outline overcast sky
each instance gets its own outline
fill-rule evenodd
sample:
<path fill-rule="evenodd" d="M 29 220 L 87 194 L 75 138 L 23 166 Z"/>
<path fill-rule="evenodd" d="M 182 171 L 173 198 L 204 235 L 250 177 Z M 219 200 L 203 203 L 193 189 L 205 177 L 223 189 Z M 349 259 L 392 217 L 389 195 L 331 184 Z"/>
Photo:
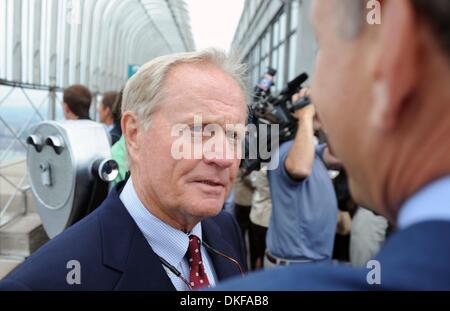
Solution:
<path fill-rule="evenodd" d="M 198 49 L 209 47 L 217 47 L 228 51 L 244 5 L 244 0 L 185 0 L 189 8 L 193 35 L 196 47 Z"/>

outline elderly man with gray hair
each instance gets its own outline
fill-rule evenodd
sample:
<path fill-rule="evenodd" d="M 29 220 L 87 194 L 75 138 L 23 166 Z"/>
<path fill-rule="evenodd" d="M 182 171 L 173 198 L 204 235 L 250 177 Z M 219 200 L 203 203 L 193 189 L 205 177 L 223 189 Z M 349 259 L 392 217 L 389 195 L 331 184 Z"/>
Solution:
<path fill-rule="evenodd" d="M 243 274 L 245 270 L 244 246 L 238 225 L 230 215 L 222 211 L 222 206 L 236 176 L 240 160 L 239 150 L 247 117 L 247 99 L 244 83 L 244 66 L 217 50 L 210 49 L 202 51 L 169 55 L 157 58 L 144 65 L 128 82 L 123 93 L 122 119 L 121 124 L 129 158 L 131 175 L 126 181 L 118 184 L 99 208 L 43 246 L 0 283 L 1 290 L 189 290 L 212 286 L 229 277 Z"/>

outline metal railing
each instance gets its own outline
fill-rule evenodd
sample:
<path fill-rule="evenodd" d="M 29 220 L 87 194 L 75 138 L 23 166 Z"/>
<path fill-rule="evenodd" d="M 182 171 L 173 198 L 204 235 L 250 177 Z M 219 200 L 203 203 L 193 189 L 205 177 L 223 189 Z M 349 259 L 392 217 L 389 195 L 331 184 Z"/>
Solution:
<path fill-rule="evenodd" d="M 55 120 L 56 117 L 57 103 L 62 101 L 58 93 L 62 91 L 60 88 L 22 83 L 0 80 L 0 86 L 6 90 L 6 94 L 0 97 L 0 228 L 28 212 L 29 204 L 27 197 L 30 187 L 27 183 L 26 161 L 25 157 L 26 149 L 25 136 L 32 126 L 38 122 L 46 120 Z M 30 112 L 20 116 L 20 120 L 13 120 L 16 118 L 7 114 L 16 103 L 11 103 L 12 97 L 17 97 L 20 96 L 22 101 L 19 106 L 23 107 L 23 111 Z M 37 102 L 30 90 L 40 91 L 47 92 L 42 99 Z M 19 202 L 19 208 L 11 211 L 17 198 L 22 198 Z M 2 185 L 12 189 L 8 192 L 2 192 Z M 47 105 L 47 114 L 43 113 L 43 108 Z M 4 107 L 9 103 L 10 108 Z M 7 198 L 4 203 L 4 197 Z"/>

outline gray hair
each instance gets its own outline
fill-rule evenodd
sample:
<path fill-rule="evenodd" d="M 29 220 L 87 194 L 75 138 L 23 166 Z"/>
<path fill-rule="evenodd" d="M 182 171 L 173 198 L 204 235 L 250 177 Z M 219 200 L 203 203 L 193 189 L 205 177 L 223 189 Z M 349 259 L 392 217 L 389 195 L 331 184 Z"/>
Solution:
<path fill-rule="evenodd" d="M 211 64 L 222 70 L 233 78 L 238 84 L 242 90 L 246 99 L 246 104 L 248 104 L 248 95 L 245 82 L 247 69 L 245 64 L 238 61 L 237 55 L 232 54 L 228 56 L 223 51 L 212 48 L 199 51 L 179 53 L 162 56 L 154 59 L 142 66 L 138 72 L 128 81 L 123 92 L 122 115 L 128 111 L 134 112 L 141 117 L 145 127 L 148 127 L 150 123 L 150 117 L 155 108 L 161 101 L 164 96 L 164 82 L 170 70 L 175 66 L 179 64 L 190 63 L 204 63 Z"/>

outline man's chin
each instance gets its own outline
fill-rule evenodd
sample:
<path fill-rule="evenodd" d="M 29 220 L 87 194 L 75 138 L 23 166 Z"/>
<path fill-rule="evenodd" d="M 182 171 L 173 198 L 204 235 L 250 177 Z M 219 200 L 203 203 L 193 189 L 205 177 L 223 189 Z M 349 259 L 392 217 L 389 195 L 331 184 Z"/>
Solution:
<path fill-rule="evenodd" d="M 191 214 L 192 214 L 200 218 L 204 218 L 213 217 L 219 214 L 223 207 L 223 200 L 219 199 L 216 199 L 206 198 L 197 201 L 194 203 L 191 209 Z"/>

